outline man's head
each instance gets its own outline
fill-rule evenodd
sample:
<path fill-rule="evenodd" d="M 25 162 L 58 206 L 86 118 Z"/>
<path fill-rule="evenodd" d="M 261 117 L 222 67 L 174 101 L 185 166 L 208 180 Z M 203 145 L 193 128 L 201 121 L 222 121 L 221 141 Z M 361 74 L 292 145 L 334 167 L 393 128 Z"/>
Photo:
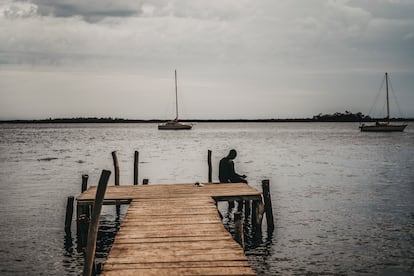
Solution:
<path fill-rule="evenodd" d="M 230 159 L 232 159 L 236 158 L 237 154 L 237 153 L 235 149 L 231 149 L 228 155 L 229 160 Z"/>

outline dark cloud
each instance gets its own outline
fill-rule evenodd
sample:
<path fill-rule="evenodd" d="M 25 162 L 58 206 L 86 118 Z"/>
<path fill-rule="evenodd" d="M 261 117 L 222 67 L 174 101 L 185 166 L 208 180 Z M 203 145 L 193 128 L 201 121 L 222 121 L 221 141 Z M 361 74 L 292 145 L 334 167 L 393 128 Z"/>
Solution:
<path fill-rule="evenodd" d="M 403 20 L 404 19 L 412 20 L 414 15 L 414 1 L 410 0 L 401 0 L 397 1 L 389 0 L 352 0 L 348 2 L 350 6 L 360 7 L 369 12 L 375 17 L 379 18 Z"/>
<path fill-rule="evenodd" d="M 45 16 L 68 17 L 78 16 L 90 21 L 96 21 L 106 17 L 130 17 L 139 14 L 141 6 L 140 1 L 112 1 L 104 0 L 100 1 L 92 0 L 85 1 L 69 0 L 53 1 L 55 0 L 32 0 L 39 8 L 38 10 L 40 14 Z"/>

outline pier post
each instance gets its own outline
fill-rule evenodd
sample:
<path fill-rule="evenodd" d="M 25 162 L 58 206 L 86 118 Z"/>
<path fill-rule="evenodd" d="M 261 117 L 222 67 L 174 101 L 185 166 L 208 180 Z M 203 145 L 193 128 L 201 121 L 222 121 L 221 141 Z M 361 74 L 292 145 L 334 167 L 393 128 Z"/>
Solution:
<path fill-rule="evenodd" d="M 241 217 L 241 212 L 238 212 L 238 211 L 234 213 L 234 220 L 235 234 L 235 238 L 237 242 L 241 245 L 244 250 L 245 247 L 244 240 L 244 236 L 243 223 Z"/>
<path fill-rule="evenodd" d="M 94 203 L 93 208 L 91 220 L 89 227 L 88 234 L 88 240 L 85 257 L 85 262 L 83 274 L 85 276 L 91 276 L 93 271 L 94 263 L 94 257 L 96 249 L 96 242 L 100 216 L 105 193 L 107 185 L 111 172 L 103 169 L 101 175 L 97 189 Z"/>
<path fill-rule="evenodd" d="M 135 151 L 134 158 L 134 183 L 132 184 L 137 185 L 138 185 L 138 173 L 139 157 L 139 152 L 137 151 Z"/>
<path fill-rule="evenodd" d="M 268 181 L 267 179 L 262 181 L 262 186 L 264 202 L 264 207 L 266 215 L 267 226 L 268 232 L 272 232 L 274 229 L 274 220 L 273 216 L 271 199 L 270 192 L 269 183 L 269 179 Z"/>
<path fill-rule="evenodd" d="M 115 151 L 113 151 L 112 154 L 114 167 L 115 179 L 115 186 L 118 186 L 120 182 L 119 181 L 119 165 L 117 156 L 117 152 Z"/>
<path fill-rule="evenodd" d="M 208 182 L 211 183 L 212 183 L 212 164 L 211 160 L 212 152 L 211 150 L 208 150 L 208 159 L 207 157 L 208 165 Z"/>
<path fill-rule="evenodd" d="M 78 244 L 78 248 L 82 248 L 86 245 L 85 242 L 85 238 L 88 232 L 84 233 L 86 227 L 86 231 L 87 231 L 87 227 L 90 214 L 90 206 L 88 205 L 81 205 L 77 204 L 76 210 L 77 232 Z M 82 182 L 81 191 L 82 193 L 87 190 L 88 175 L 83 173 L 82 178 Z"/>
<path fill-rule="evenodd" d="M 82 182 L 81 191 L 82 193 L 87 190 L 88 177 L 90 177 L 86 174 L 83 174 L 82 177 Z"/>
<path fill-rule="evenodd" d="M 259 200 L 253 200 L 252 205 L 252 216 L 251 221 L 252 219 L 252 225 L 253 229 L 262 231 L 261 230 L 262 220 L 263 219 L 264 207 L 261 199 Z"/>
<path fill-rule="evenodd" d="M 71 229 L 73 214 L 73 208 L 74 200 L 74 196 L 69 196 L 67 200 L 66 214 L 65 219 L 65 231 L 68 235 L 71 231 Z"/>
<path fill-rule="evenodd" d="M 80 214 L 80 216 L 78 218 L 77 225 L 78 229 L 77 236 L 77 251 L 80 252 L 85 252 L 85 248 L 87 244 L 87 240 L 88 230 L 90 218 L 85 214 Z"/>
<path fill-rule="evenodd" d="M 245 215 L 244 215 L 246 219 L 250 217 L 251 211 L 251 200 L 245 200 L 244 203 L 244 207 Z"/>

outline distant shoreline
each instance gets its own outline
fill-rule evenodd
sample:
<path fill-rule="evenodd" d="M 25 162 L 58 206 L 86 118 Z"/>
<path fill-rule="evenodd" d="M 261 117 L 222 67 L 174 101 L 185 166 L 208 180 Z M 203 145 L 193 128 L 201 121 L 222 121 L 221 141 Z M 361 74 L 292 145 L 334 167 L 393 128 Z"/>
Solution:
<path fill-rule="evenodd" d="M 55 119 L 22 120 L 0 120 L 0 124 L 77 124 L 100 123 L 163 123 L 169 120 L 151 119 L 153 120 L 128 119 L 110 118 L 57 118 Z M 270 123 L 274 122 L 278 123 L 293 122 L 368 122 L 383 121 L 383 118 L 365 118 L 361 120 L 338 118 L 296 118 L 294 119 L 186 119 L 180 120 L 181 122 L 210 123 Z M 398 122 L 404 121 L 409 122 L 414 121 L 414 118 L 393 118 L 389 120 L 392 121 Z"/>

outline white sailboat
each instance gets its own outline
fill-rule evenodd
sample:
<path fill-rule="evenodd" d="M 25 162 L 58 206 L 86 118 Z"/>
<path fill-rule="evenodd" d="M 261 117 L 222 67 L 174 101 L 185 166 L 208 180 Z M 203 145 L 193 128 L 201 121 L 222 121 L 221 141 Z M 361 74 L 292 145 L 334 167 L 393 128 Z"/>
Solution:
<path fill-rule="evenodd" d="M 176 110 L 176 118 L 163 124 L 158 125 L 158 129 L 161 130 L 190 130 L 192 127 L 192 125 L 188 124 L 184 124 L 179 122 L 178 117 L 178 106 L 177 79 L 177 73 L 175 69 L 175 90 Z"/>
<path fill-rule="evenodd" d="M 390 112 L 389 103 L 388 82 L 388 73 L 385 73 L 386 89 L 386 99 L 387 115 L 384 122 L 377 122 L 373 125 L 369 125 L 361 124 L 359 127 L 362 133 L 363 132 L 402 132 L 406 128 L 407 124 L 391 124 L 390 121 Z"/>

